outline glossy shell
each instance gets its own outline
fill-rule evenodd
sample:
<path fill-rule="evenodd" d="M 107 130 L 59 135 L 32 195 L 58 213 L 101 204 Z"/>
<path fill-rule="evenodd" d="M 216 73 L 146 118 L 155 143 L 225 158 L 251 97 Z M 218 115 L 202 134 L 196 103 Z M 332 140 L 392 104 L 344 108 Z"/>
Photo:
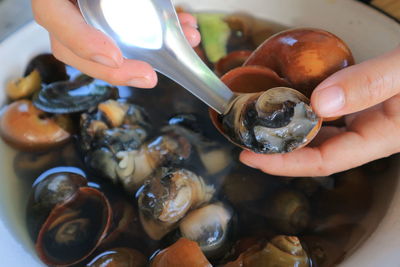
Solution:
<path fill-rule="evenodd" d="M 235 51 L 230 53 L 224 57 L 219 60 L 215 65 L 215 70 L 217 74 L 217 75 L 221 76 L 228 72 L 229 71 L 235 68 L 242 66 L 243 64 L 248 58 L 251 55 L 252 51 L 248 50 L 238 50 L 240 51 Z"/>
<path fill-rule="evenodd" d="M 184 169 L 176 170 L 169 170 L 164 168 L 160 171 L 156 172 L 138 192 L 138 200 L 140 219 L 147 234 L 154 240 L 158 240 L 172 230 L 177 227 L 177 222 L 185 216 L 188 211 L 208 202 L 212 197 L 215 191 L 214 187 L 206 184 L 202 177 L 198 176 L 192 172 Z"/>
<path fill-rule="evenodd" d="M 92 188 L 84 187 L 79 189 L 78 193 L 70 200 L 54 208 L 43 225 L 36 241 L 36 250 L 42 261 L 50 265 L 67 266 L 79 262 L 84 259 L 94 251 L 106 235 L 110 225 L 111 212 L 111 208 L 104 195 L 97 190 Z"/>
<path fill-rule="evenodd" d="M 265 91 L 271 88 L 276 87 L 288 87 L 289 83 L 277 75 L 277 73 L 270 69 L 262 66 L 243 66 L 231 70 L 221 77 L 222 82 L 224 82 L 233 92 L 238 93 L 252 93 Z"/>
<path fill-rule="evenodd" d="M 8 97 L 13 100 L 30 97 L 33 93 L 41 89 L 41 78 L 39 73 L 37 70 L 33 70 L 28 76 L 14 80 L 10 81 L 7 85 L 6 90 Z"/>
<path fill-rule="evenodd" d="M 273 71 L 271 69 L 260 66 L 246 66 L 244 67 L 239 67 L 231 70 L 221 77 L 221 79 L 233 92 L 240 93 L 251 93 L 262 92 L 275 87 L 288 86 L 288 84 L 285 80 L 281 78 Z M 209 108 L 209 114 L 212 122 L 219 132 L 223 135 L 234 144 L 239 146 L 245 149 L 248 149 L 240 143 L 232 139 L 232 137 L 227 134 L 223 128 L 221 117 L 213 110 Z"/>
<path fill-rule="evenodd" d="M 311 216 L 310 211 L 310 205 L 307 198 L 301 193 L 297 191 L 291 190 L 282 190 L 275 193 L 271 198 L 266 201 L 265 206 L 265 215 L 275 228 L 282 232 L 286 234 L 297 234 L 305 229 L 309 224 Z"/>
<path fill-rule="evenodd" d="M 43 262 L 49 265 L 62 266 L 67 266 L 79 262 L 88 256 L 97 248 L 108 232 L 110 228 L 112 215 L 111 207 L 107 199 L 101 192 L 94 188 L 87 187 L 87 182 L 85 178 L 77 173 L 63 172 L 50 172 L 50 174 L 45 173 L 36 180 L 27 208 L 27 224 L 32 239 L 35 243 L 36 251 Z"/>
<path fill-rule="evenodd" d="M 217 117 L 213 117 L 213 121 L 216 126 L 229 140 L 245 149 L 260 153 L 286 153 L 302 147 L 308 144 L 317 135 L 322 123 L 322 119 L 317 117 L 309 105 L 309 100 L 303 95 L 297 91 L 286 87 L 276 87 L 259 93 L 239 95 L 233 104 L 229 112 L 223 116 Z"/>
<path fill-rule="evenodd" d="M 220 202 L 210 204 L 190 212 L 183 218 L 179 224 L 179 231 L 182 236 L 198 243 L 201 249 L 207 257 L 212 259 L 221 258 L 229 249 L 229 245 L 232 237 L 233 227 L 233 210 L 228 206 Z"/>
<path fill-rule="evenodd" d="M 33 106 L 32 102 L 28 100 L 19 100 L 5 107 L 0 118 L 0 134 L 8 144 L 18 149 L 30 151 L 47 149 L 67 142 L 70 137 L 70 133 L 57 124 L 54 118 L 48 116 L 47 114 Z"/>
<path fill-rule="evenodd" d="M 147 259 L 143 254 L 138 251 L 134 249 L 121 247 L 122 248 L 116 248 L 108 250 L 95 257 L 87 266 L 88 267 L 147 267 Z"/>
<path fill-rule="evenodd" d="M 52 83 L 42 88 L 39 92 L 34 95 L 33 100 L 34 105 L 41 110 L 51 113 L 64 114 L 82 112 L 87 110 L 106 100 L 117 96 L 117 89 L 98 80 L 94 80 L 94 79 L 85 75 L 81 75 L 72 81 L 61 81 Z"/>
<path fill-rule="evenodd" d="M 276 236 L 269 242 L 263 245 L 262 244 L 253 246 L 245 252 L 240 255 L 238 259 L 223 266 L 226 267 L 251 267 L 255 266 L 272 267 L 310 267 L 308 255 L 303 248 L 298 238 L 294 236 Z"/>
<path fill-rule="evenodd" d="M 350 50 L 344 42 L 336 36 L 324 30 L 304 28 L 298 28 L 281 32 L 271 37 L 258 47 L 256 51 L 248 58 L 244 65 L 259 65 L 267 67 L 277 72 L 279 76 L 288 80 L 292 88 L 301 91 L 305 96 L 309 97 L 316 86 L 326 78 L 339 70 L 354 64 L 354 59 Z"/>
<path fill-rule="evenodd" d="M 26 77 L 32 73 L 35 70 L 39 72 L 41 79 L 43 83 L 48 84 L 59 81 L 64 81 L 69 79 L 69 78 L 66 72 L 66 68 L 65 64 L 58 60 L 51 54 L 40 54 L 31 59 L 26 68 L 24 73 L 24 77 Z"/>
<path fill-rule="evenodd" d="M 151 262 L 150 267 L 213 267 L 204 255 L 199 246 L 196 242 L 183 238 L 181 238 L 175 243 L 171 246 L 163 250 L 157 254 Z"/>

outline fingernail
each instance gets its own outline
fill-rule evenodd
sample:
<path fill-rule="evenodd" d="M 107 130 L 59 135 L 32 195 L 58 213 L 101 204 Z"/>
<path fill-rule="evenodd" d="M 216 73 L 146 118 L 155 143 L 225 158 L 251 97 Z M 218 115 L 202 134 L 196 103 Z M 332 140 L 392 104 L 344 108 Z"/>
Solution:
<path fill-rule="evenodd" d="M 99 63 L 99 64 L 107 66 L 113 68 L 118 68 L 119 66 L 119 65 L 116 60 L 113 59 L 109 57 L 102 55 L 95 55 L 92 57 L 92 61 Z"/>
<path fill-rule="evenodd" d="M 127 85 L 132 87 L 147 88 L 149 87 L 150 82 L 147 78 L 141 77 L 135 77 L 127 82 Z"/>
<path fill-rule="evenodd" d="M 341 110 L 344 106 L 345 102 L 345 98 L 344 91 L 341 87 L 335 86 L 324 88 L 325 89 L 319 89 L 315 91 L 316 96 L 315 107 L 314 107 L 320 116 L 324 117 L 335 116 L 337 112 Z"/>

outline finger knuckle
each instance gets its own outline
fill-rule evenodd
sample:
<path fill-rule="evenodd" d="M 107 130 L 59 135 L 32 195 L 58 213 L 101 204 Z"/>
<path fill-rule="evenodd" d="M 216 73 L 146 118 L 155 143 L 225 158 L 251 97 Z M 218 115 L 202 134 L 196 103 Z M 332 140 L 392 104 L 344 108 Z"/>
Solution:
<path fill-rule="evenodd" d="M 329 176 L 333 174 L 334 173 L 329 166 L 330 165 L 319 165 L 317 168 L 315 177 L 316 176 Z"/>
<path fill-rule="evenodd" d="M 330 165 L 330 161 L 325 154 L 326 152 L 322 150 L 322 151 L 319 152 L 319 157 L 315 164 L 315 174 L 312 175 L 315 176 L 329 176 L 333 174 L 334 172 L 334 171 L 331 164 Z"/>
<path fill-rule="evenodd" d="M 388 75 L 386 75 L 377 71 L 373 72 L 375 73 L 366 73 L 364 77 L 365 77 L 365 83 L 366 85 L 364 89 L 365 89 L 363 93 L 364 93 L 365 100 L 371 104 L 375 103 L 378 100 L 384 100 L 389 92 L 394 91 L 391 89 L 393 89 L 395 82 L 392 76 Z"/>

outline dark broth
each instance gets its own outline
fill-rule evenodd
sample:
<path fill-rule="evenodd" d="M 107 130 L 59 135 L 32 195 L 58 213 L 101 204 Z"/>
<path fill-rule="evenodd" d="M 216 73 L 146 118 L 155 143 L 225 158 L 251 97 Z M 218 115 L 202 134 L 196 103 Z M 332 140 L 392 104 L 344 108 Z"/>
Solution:
<path fill-rule="evenodd" d="M 381 196 L 382 188 L 394 188 L 395 179 L 390 177 L 392 165 L 390 158 L 377 161 L 347 172 L 336 174 L 330 177 L 310 178 L 289 178 L 272 176 L 245 166 L 238 161 L 240 150 L 232 147 L 235 164 L 221 174 L 204 177 L 217 188 L 217 199 L 229 202 L 233 206 L 237 219 L 237 228 L 233 238 L 237 240 L 268 239 L 276 235 L 288 233 L 277 228 L 270 211 L 271 200 L 277 192 L 298 192 L 305 197 L 309 205 L 311 218 L 307 226 L 297 234 L 312 255 L 314 266 L 328 266 L 338 263 L 375 229 L 385 209 L 380 209 L 382 214 L 372 213 L 376 202 L 383 203 L 385 207 L 389 201 Z M 201 129 L 207 138 L 231 146 L 214 128 L 208 117 L 208 107 L 174 82 L 159 74 L 159 83 L 155 89 L 145 90 L 123 87 L 119 88 L 121 97 L 145 108 L 156 129 L 164 126 L 172 115 L 184 113 L 194 114 L 199 118 Z M 111 195 L 120 195 L 122 190 L 119 186 L 98 178 L 86 168 L 82 162 L 77 142 L 73 141 L 62 148 L 42 154 L 19 153 L 15 161 L 15 169 L 18 176 L 25 181 L 28 189 L 41 173 L 53 167 L 62 166 L 73 166 L 82 169 L 93 186 L 106 190 Z M 138 249 L 148 257 L 169 244 L 168 237 L 159 242 L 148 240 L 144 245 L 141 239 L 137 242 L 128 234 L 126 238 L 121 238 L 104 247 L 94 256 L 109 248 L 126 246 Z M 239 44 L 234 36 L 241 36 L 237 31 L 231 38 L 229 50 L 244 48 L 255 48 L 248 44 Z M 272 26 L 271 33 L 286 28 L 280 25 L 276 25 L 263 21 L 258 23 Z M 42 157 L 42 163 L 32 167 L 22 164 Z M 191 161 L 181 166 L 197 172 L 201 171 Z M 126 194 L 126 201 L 136 206 L 135 196 Z M 76 70 L 68 68 L 70 76 L 76 76 Z M 388 199 L 393 194 L 386 193 Z"/>

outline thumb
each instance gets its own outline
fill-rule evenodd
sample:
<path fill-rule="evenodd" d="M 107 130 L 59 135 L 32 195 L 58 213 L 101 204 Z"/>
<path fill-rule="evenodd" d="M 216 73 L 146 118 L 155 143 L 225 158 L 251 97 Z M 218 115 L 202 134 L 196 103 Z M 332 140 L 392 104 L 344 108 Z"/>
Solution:
<path fill-rule="evenodd" d="M 334 117 L 356 112 L 375 105 L 388 99 L 400 92 L 400 47 L 394 50 L 381 56 L 361 63 L 344 69 L 334 74 L 321 83 L 314 91 L 311 97 L 311 103 L 316 113 L 322 117 Z"/>

